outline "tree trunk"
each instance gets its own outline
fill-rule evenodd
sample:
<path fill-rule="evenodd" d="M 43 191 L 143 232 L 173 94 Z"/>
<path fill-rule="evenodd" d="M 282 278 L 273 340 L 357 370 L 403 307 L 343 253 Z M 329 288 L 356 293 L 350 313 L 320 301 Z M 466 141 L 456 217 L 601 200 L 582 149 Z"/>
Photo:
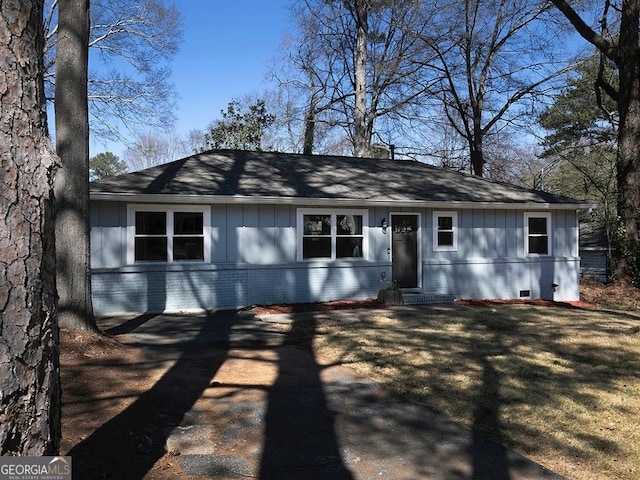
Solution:
<path fill-rule="evenodd" d="M 617 65 L 619 76 L 619 86 L 616 100 L 620 119 L 618 138 L 618 156 L 616 166 L 618 194 L 618 212 L 624 231 L 622 242 L 618 247 L 618 261 L 614 272 L 617 278 L 631 279 L 636 285 L 640 287 L 640 259 L 638 231 L 638 217 L 640 210 L 640 106 L 640 49 L 639 45 L 640 9 L 640 0 L 623 0 L 620 12 L 620 28 L 617 45 L 607 41 L 605 37 L 596 34 L 565 0 L 551 0 L 572 24 L 578 33 Z"/>
<path fill-rule="evenodd" d="M 620 116 L 620 125 L 618 139 L 617 177 L 618 193 L 618 212 L 625 230 L 626 245 L 623 246 L 623 252 L 616 267 L 616 277 L 635 279 L 636 283 L 640 282 L 640 260 L 638 232 L 638 216 L 640 212 L 640 173 L 638 167 L 640 163 L 640 48 L 638 47 L 639 35 L 638 31 L 640 18 L 640 0 L 624 0 L 618 49 L 619 87 L 618 107 Z"/>
<path fill-rule="evenodd" d="M 305 123 L 303 145 L 303 154 L 312 156 L 315 138 L 315 134 L 317 102 L 316 95 L 312 93 L 309 106 L 305 116 Z"/>
<path fill-rule="evenodd" d="M 470 139 L 470 160 L 472 172 L 475 176 L 483 177 L 485 160 L 483 150 L 483 145 L 484 133 L 482 127 L 482 117 L 484 106 L 485 78 L 482 74 L 475 87 L 469 81 L 469 97 L 471 100 L 471 111 L 473 116 L 472 121 L 472 135 Z M 468 63 L 468 76 L 472 79 L 473 71 L 472 66 Z"/>
<path fill-rule="evenodd" d="M 87 91 L 89 24 L 89 0 L 59 0 L 55 97 L 56 149 L 62 164 L 55 177 L 56 211 L 57 288 L 59 297 L 58 312 L 60 326 L 69 329 L 97 331 L 92 307 L 91 290 L 89 227 L 89 188 L 88 179 L 89 157 L 89 137 Z"/>
<path fill-rule="evenodd" d="M 56 315 L 54 234 L 52 209 L 53 175 L 56 161 L 47 132 L 43 77 L 43 0 L 21 0 L 17 2 L 0 1 L 0 57 L 2 61 L 0 72 L 0 123 L 2 170 L 0 174 L 0 211 L 3 217 L 0 223 L 0 348 L 0 455 L 52 455 L 58 453 L 60 438 L 60 401 L 58 327 Z"/>
<path fill-rule="evenodd" d="M 473 138 L 470 144 L 470 161 L 471 165 L 472 173 L 476 176 L 482 177 L 484 173 L 484 160 L 482 144 L 482 134 L 478 137 Z"/>
<path fill-rule="evenodd" d="M 303 154 L 308 155 L 312 155 L 313 151 L 314 142 L 315 120 L 310 112 L 306 114 L 305 123 L 304 137 L 303 150 Z"/>
<path fill-rule="evenodd" d="M 356 157 L 365 157 L 369 156 L 370 139 L 367 135 L 367 94 L 366 73 L 367 51 L 368 17 L 368 8 L 366 0 L 355 0 L 356 40 L 355 76 L 355 101 L 354 124 L 354 144 Z"/>

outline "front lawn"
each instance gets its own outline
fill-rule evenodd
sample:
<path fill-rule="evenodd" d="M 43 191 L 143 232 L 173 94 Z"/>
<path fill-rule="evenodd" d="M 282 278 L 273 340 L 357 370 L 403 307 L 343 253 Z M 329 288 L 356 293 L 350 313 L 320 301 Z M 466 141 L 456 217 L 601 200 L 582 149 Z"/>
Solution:
<path fill-rule="evenodd" d="M 496 439 L 570 479 L 640 479 L 640 424 L 637 419 L 640 406 L 640 314 L 560 307 L 541 307 L 525 305 L 500 305 L 486 308 L 453 305 L 428 307 L 416 310 L 391 309 L 385 312 L 373 311 L 352 322 L 324 321 L 319 324 L 314 346 L 325 360 L 345 364 L 385 385 L 390 390 L 427 405 L 468 426 L 486 432 Z"/>

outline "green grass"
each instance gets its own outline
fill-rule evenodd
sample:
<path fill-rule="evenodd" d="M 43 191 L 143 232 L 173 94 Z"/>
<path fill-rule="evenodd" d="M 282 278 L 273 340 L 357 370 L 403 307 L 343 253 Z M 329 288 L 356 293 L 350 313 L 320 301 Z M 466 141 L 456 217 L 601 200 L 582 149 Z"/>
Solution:
<path fill-rule="evenodd" d="M 516 305 L 498 306 L 494 314 L 490 309 L 455 305 L 420 309 L 413 314 L 398 310 L 363 314 L 358 322 L 323 321 L 318 326 L 315 347 L 325 359 L 346 364 L 416 402 L 427 404 L 457 421 L 481 430 L 553 470 L 572 479 L 640 479 L 640 428 L 637 416 L 640 405 L 640 333 L 634 333 L 640 323 L 640 317 L 619 312 Z"/>

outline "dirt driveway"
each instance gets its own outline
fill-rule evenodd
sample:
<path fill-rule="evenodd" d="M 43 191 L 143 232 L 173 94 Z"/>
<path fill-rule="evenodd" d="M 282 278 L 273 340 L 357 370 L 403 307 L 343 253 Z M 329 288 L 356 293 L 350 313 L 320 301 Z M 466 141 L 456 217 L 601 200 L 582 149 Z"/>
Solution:
<path fill-rule="evenodd" d="M 390 395 L 372 381 L 359 377 L 345 366 L 328 364 L 317 357 L 311 344 L 319 321 L 330 315 L 342 315 L 345 322 L 353 315 L 368 315 L 369 310 L 255 317 L 251 312 L 220 312 L 209 315 L 164 315 L 106 319 L 99 326 L 118 339 L 91 339 L 65 331 L 62 335 L 63 415 L 63 453 L 73 457 L 74 478 L 154 479 L 199 478 L 234 479 L 244 478 L 279 479 L 509 479 L 556 479 L 561 478 L 480 435 L 455 424 L 424 407 L 411 404 Z"/>

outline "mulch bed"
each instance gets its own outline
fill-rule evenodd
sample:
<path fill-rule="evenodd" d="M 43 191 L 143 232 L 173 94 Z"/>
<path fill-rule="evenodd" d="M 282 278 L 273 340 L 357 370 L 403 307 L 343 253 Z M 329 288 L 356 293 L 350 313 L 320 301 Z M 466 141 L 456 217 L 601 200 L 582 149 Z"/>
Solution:
<path fill-rule="evenodd" d="M 583 279 L 580 286 L 581 300 L 572 302 L 557 302 L 542 300 L 528 300 L 524 299 L 506 300 L 489 300 L 457 299 L 454 304 L 458 305 L 488 308 L 502 305 L 517 304 L 539 306 L 560 306 L 585 309 L 612 308 L 630 311 L 640 311 L 640 290 L 624 282 L 605 284 L 589 279 Z M 384 308 L 383 304 L 374 299 L 365 300 L 346 300 L 326 302 L 256 306 L 251 309 L 254 314 L 258 315 L 282 313 L 293 313 L 315 311 L 325 311 L 351 309 Z"/>
<path fill-rule="evenodd" d="M 326 311 L 352 309 L 369 308 L 373 309 L 385 307 L 383 304 L 374 299 L 367 299 L 365 300 L 345 300 L 325 302 L 289 304 L 265 305 L 255 306 L 250 310 L 257 315 L 308 312 L 317 311 Z"/>
<path fill-rule="evenodd" d="M 590 302 L 582 301 L 560 302 L 551 301 L 538 299 L 534 300 L 525 300 L 521 299 L 509 300 L 502 300 L 498 299 L 490 300 L 457 299 L 454 304 L 458 305 L 473 306 L 482 307 L 489 307 L 503 305 L 527 305 L 551 307 L 556 306 L 590 309 L 597 309 L 598 305 Z"/>
<path fill-rule="evenodd" d="M 278 314 L 352 309 L 370 309 L 385 308 L 384 304 L 374 299 L 369 299 L 365 300 L 346 300 L 326 302 L 291 304 L 261 305 L 252 307 L 251 311 L 256 315 Z M 526 300 L 522 299 L 508 300 L 501 300 L 497 299 L 491 300 L 455 299 L 456 305 L 488 308 L 503 305 L 513 305 L 517 304 L 539 306 L 559 306 L 589 309 L 598 309 L 598 304 L 586 301 L 562 302 L 557 302 L 542 300 Z"/>

